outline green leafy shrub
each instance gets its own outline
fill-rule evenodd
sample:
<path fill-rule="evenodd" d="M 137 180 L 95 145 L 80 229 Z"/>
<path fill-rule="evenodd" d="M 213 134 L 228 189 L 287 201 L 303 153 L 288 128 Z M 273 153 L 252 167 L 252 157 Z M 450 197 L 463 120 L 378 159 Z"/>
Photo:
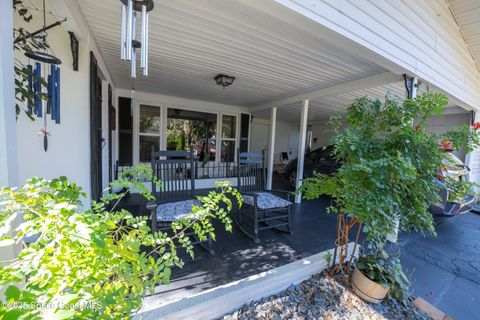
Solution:
<path fill-rule="evenodd" d="M 0 319 L 109 319 L 130 318 L 132 313 L 141 306 L 142 298 L 158 284 L 168 284 L 173 266 L 182 266 L 183 262 L 177 255 L 177 247 L 183 247 L 193 256 L 191 241 L 185 235 L 185 229 L 193 229 L 200 239 L 215 235 L 210 219 L 220 219 L 230 231 L 232 222 L 227 213 L 232 209 L 232 202 L 226 195 L 232 195 L 241 203 L 241 196 L 227 183 L 218 183 L 219 192 L 211 192 L 200 199 L 204 205 L 192 207 L 195 219 L 184 219 L 174 224 L 174 234 L 169 236 L 161 232 L 152 233 L 148 225 L 148 217 L 134 217 L 129 211 L 116 209 L 118 202 L 128 191 L 118 194 L 105 194 L 99 202 L 93 203 L 91 209 L 82 209 L 81 201 L 87 198 L 81 187 L 63 177 L 49 181 L 32 177 L 24 186 L 17 188 L 1 188 L 0 193 L 0 238 L 2 242 L 23 242 L 26 236 L 36 236 L 37 240 L 24 246 L 18 257 L 0 267 L 0 285 L 6 287 L 5 298 L 1 300 Z M 128 189 L 134 189 L 150 200 L 154 199 L 142 181 L 154 179 L 148 166 L 141 165 L 127 171 L 113 186 Z M 19 216 L 24 218 L 18 227 L 11 223 Z"/>
<path fill-rule="evenodd" d="M 434 222 L 428 206 L 439 199 L 437 177 L 442 170 L 445 144 L 450 148 L 456 150 L 463 148 L 469 152 L 480 145 L 479 134 L 480 124 L 466 125 L 442 134 L 436 134 L 426 130 L 427 121 L 433 115 L 441 115 L 448 102 L 443 94 L 422 94 L 414 99 L 407 99 L 403 101 L 396 97 L 387 96 L 384 101 L 361 98 L 354 101 L 348 108 L 344 118 L 332 118 L 335 134 L 332 140 L 335 158 L 342 164 L 337 172 L 329 176 L 316 173 L 314 177 L 305 179 L 300 191 L 305 199 L 313 199 L 323 195 L 332 196 L 332 206 L 327 210 L 339 214 L 336 245 L 340 246 L 338 270 L 345 272 L 349 271 L 355 249 L 348 254 L 349 232 L 355 225 L 359 226 L 354 248 L 359 240 L 359 231 L 363 230 L 367 240 L 371 240 L 377 251 L 381 253 L 387 237 L 395 232 L 398 223 L 401 230 L 413 230 L 435 234 Z M 373 277 L 384 283 L 393 283 L 393 279 L 399 280 L 396 285 L 401 283 L 401 268 L 385 268 L 381 258 L 376 266 L 373 262 L 382 255 L 376 254 L 372 257 L 363 257 L 359 261 Z M 452 183 L 447 178 L 446 183 L 451 189 L 453 198 L 471 190 L 472 183 L 463 180 Z M 348 257 L 350 261 L 346 267 L 344 265 Z"/>

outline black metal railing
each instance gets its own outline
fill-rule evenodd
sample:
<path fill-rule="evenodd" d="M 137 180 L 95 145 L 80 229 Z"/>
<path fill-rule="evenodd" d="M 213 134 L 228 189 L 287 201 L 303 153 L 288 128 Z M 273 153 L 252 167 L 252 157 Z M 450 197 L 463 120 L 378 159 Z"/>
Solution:
<path fill-rule="evenodd" d="M 236 163 L 232 162 L 209 162 L 205 163 L 196 161 L 194 164 L 194 175 L 195 179 L 212 179 L 233 178 L 237 177 L 237 168 Z M 117 162 L 114 169 L 114 179 L 116 179 L 127 169 L 132 167 L 131 165 L 127 165 Z"/>

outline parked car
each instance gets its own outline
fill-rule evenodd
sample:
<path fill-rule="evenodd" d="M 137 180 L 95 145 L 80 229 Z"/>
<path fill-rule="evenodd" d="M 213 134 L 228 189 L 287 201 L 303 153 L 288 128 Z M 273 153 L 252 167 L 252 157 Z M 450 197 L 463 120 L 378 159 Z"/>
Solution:
<path fill-rule="evenodd" d="M 333 156 L 333 145 L 328 145 L 330 146 L 325 146 L 306 153 L 304 163 L 304 169 L 303 178 L 309 177 L 313 176 L 313 172 L 316 171 L 316 172 L 329 175 L 337 171 L 339 167 L 339 165 Z M 298 161 L 296 157 L 295 159 L 291 160 L 285 168 L 285 176 L 291 186 L 294 187 L 296 186 L 297 163 Z"/>
<path fill-rule="evenodd" d="M 440 187 L 440 202 L 431 204 L 429 209 L 432 214 L 443 216 L 453 216 L 469 212 L 475 204 L 477 200 L 477 196 L 474 194 L 467 194 L 464 199 L 456 200 L 451 200 L 449 188 L 445 184 L 444 177 L 449 177 L 455 180 L 467 179 L 467 175 L 470 170 L 457 156 L 450 152 L 445 152 L 445 156 L 443 160 L 444 168 L 441 174 L 436 180 L 436 181 Z"/>

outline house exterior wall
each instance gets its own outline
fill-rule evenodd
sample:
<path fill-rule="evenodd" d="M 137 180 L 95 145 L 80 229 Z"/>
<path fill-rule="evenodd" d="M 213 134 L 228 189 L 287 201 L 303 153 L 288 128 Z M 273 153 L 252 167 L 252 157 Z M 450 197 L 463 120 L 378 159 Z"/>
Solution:
<path fill-rule="evenodd" d="M 349 51 L 369 59 L 395 73 L 408 73 L 419 77 L 451 95 L 453 102 L 469 109 L 480 109 L 480 76 L 459 29 L 445 1 L 431 0 L 388 0 L 275 0 L 276 6 L 267 1 L 241 0 L 247 3 L 307 32 L 317 34 Z"/>
<path fill-rule="evenodd" d="M 14 57 L 11 47 L 3 44 L 0 48 L 0 186 L 13 186 L 18 183 L 17 164 L 17 154 L 16 143 L 15 116 L 15 111 L 14 107 L 15 103 L 14 74 Z M 12 28 L 13 24 L 13 10 L 10 2 L 4 1 L 0 3 L 0 12 L 2 15 L 0 19 L 0 39 L 6 43 L 11 43 L 13 40 Z"/>
<path fill-rule="evenodd" d="M 274 157 L 274 163 L 279 163 L 281 152 L 288 152 L 289 159 L 297 158 L 298 149 L 299 127 L 282 121 L 277 121 L 276 126 Z M 270 120 L 258 119 L 254 118 L 251 124 L 251 132 L 250 151 L 261 152 L 264 148 L 266 153 L 268 151 L 269 139 L 268 134 L 270 126 Z M 266 132 L 266 135 L 260 134 Z M 268 159 L 267 155 L 264 156 Z"/>
<path fill-rule="evenodd" d="M 90 194 L 90 51 L 93 51 L 97 59 L 102 59 L 87 28 L 86 32 L 76 34 L 79 40 L 79 70 L 74 72 L 72 64 L 73 60 L 70 45 L 69 26 L 64 24 L 49 30 L 47 40 L 53 52 L 62 62 L 60 66 L 61 72 L 60 110 L 61 116 L 61 123 L 56 125 L 48 115 L 47 119 L 34 117 L 35 121 L 30 121 L 24 113 L 19 115 L 16 126 L 18 157 L 18 172 L 20 185 L 33 176 L 51 179 L 64 175 L 71 181 L 83 186 L 86 193 Z M 102 78 L 106 79 L 103 86 L 104 92 L 102 116 L 104 128 L 106 127 L 108 95 L 106 91 L 109 82 L 114 87 L 107 69 L 101 66 Z M 35 15 L 31 22 L 27 24 L 15 14 L 14 26 L 18 27 L 22 26 L 31 31 L 41 28 L 43 22 L 39 15 Z M 45 123 L 48 135 L 48 149 L 45 153 L 43 147 L 43 137 L 39 135 L 39 130 L 45 127 Z M 108 147 L 105 147 L 103 168 L 105 185 L 105 177 L 108 177 L 108 154 Z M 28 63 L 28 59 L 19 52 L 15 52 L 15 58 Z M 104 129 L 102 136 L 108 144 L 108 131 Z M 49 17 L 48 23 L 53 18 Z"/>
<path fill-rule="evenodd" d="M 161 108 L 160 149 L 166 149 L 167 128 L 167 112 L 168 108 L 182 109 L 208 113 L 217 114 L 217 119 L 216 136 L 218 142 L 221 134 L 221 115 L 232 115 L 237 117 L 236 126 L 236 148 L 238 148 L 240 140 L 240 117 L 242 113 L 249 113 L 247 108 L 233 105 L 222 104 L 196 100 L 186 99 L 172 96 L 136 91 L 134 95 L 133 124 L 133 164 L 139 164 L 139 122 L 140 116 L 139 111 L 141 105 L 153 106 Z M 132 94 L 130 90 L 118 89 L 116 99 L 123 97 L 131 98 Z M 217 142 L 217 150 L 220 151 L 220 146 Z M 220 162 L 220 158 L 217 156 L 216 162 Z"/>

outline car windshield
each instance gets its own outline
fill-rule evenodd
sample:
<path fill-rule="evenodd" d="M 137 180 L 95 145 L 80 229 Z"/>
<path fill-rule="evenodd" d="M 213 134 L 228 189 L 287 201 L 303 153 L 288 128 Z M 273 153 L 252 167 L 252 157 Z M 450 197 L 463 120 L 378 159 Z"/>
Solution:
<path fill-rule="evenodd" d="M 307 157 L 312 160 L 318 160 L 330 158 L 332 156 L 330 156 L 332 152 L 333 148 L 332 146 L 324 146 L 326 147 L 321 147 L 312 151 L 311 152 L 307 154 Z"/>
<path fill-rule="evenodd" d="M 456 156 L 453 153 L 447 152 L 444 155 L 444 160 L 443 158 L 442 162 L 445 166 L 449 175 L 457 176 L 462 175 L 466 175 L 468 172 L 463 162 Z"/>

